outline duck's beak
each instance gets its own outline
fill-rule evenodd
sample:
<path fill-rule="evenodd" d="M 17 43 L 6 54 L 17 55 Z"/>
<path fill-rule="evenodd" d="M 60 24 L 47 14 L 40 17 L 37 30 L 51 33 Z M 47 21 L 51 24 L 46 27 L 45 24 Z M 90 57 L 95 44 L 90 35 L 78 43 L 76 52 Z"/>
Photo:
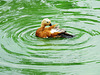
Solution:
<path fill-rule="evenodd" d="M 52 26 L 51 22 L 49 26 Z"/>

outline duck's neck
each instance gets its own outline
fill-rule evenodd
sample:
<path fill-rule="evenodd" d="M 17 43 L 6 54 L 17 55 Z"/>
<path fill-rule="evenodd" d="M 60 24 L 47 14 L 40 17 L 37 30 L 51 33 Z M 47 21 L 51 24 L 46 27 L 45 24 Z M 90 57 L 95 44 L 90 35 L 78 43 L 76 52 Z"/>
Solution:
<path fill-rule="evenodd" d="M 41 24 L 41 29 L 44 30 L 45 28 L 45 26 Z"/>

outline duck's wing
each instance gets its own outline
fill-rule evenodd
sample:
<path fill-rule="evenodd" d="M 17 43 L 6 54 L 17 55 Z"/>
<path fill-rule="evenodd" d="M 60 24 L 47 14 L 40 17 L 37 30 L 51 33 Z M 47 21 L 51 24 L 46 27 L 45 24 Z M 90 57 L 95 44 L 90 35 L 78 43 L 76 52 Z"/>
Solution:
<path fill-rule="evenodd" d="M 56 32 L 59 32 L 58 36 L 57 34 L 56 37 L 67 38 L 71 38 L 75 36 L 76 35 L 72 35 L 66 32 L 66 30 L 58 28 L 60 27 L 58 26 L 56 27 L 50 31 L 52 34 Z"/>
<path fill-rule="evenodd" d="M 76 36 L 71 34 L 70 34 L 66 32 L 63 32 L 57 35 L 63 38 L 71 38 Z"/>
<path fill-rule="evenodd" d="M 58 32 L 66 32 L 65 29 L 60 29 L 58 25 L 57 27 L 56 27 L 50 30 L 52 31 L 49 32 L 53 33 Z"/>

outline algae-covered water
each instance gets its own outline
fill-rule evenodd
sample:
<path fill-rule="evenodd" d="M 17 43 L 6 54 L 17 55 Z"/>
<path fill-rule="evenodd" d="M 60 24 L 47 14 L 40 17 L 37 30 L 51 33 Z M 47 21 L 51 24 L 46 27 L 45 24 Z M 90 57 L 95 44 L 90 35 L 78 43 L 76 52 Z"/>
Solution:
<path fill-rule="evenodd" d="M 0 75 L 100 75 L 100 0 L 0 0 Z M 64 28 L 68 33 L 77 35 L 76 36 L 76 37 L 69 39 L 64 39 L 60 38 L 56 39 L 57 38 L 51 39 L 45 39 L 36 37 L 35 34 L 36 29 L 40 27 L 41 23 L 41 21 L 45 18 L 49 18 L 52 22 L 52 24 L 56 24 L 57 22 L 60 27 L 60 28 Z"/>

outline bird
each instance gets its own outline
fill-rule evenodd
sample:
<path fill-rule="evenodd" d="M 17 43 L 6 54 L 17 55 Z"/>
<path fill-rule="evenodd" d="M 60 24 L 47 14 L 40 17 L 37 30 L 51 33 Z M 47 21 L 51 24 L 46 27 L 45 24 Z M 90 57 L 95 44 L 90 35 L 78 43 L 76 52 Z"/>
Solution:
<path fill-rule="evenodd" d="M 58 24 L 56 24 L 52 25 L 51 22 L 51 20 L 47 18 L 46 18 L 44 19 L 43 19 L 41 23 L 41 27 L 37 29 L 35 34 L 37 37 L 44 38 L 71 38 L 75 36 L 76 35 L 72 35 L 66 32 L 66 30 L 58 28 L 60 27 L 56 25 Z M 48 26 L 50 27 L 45 27 Z"/>

